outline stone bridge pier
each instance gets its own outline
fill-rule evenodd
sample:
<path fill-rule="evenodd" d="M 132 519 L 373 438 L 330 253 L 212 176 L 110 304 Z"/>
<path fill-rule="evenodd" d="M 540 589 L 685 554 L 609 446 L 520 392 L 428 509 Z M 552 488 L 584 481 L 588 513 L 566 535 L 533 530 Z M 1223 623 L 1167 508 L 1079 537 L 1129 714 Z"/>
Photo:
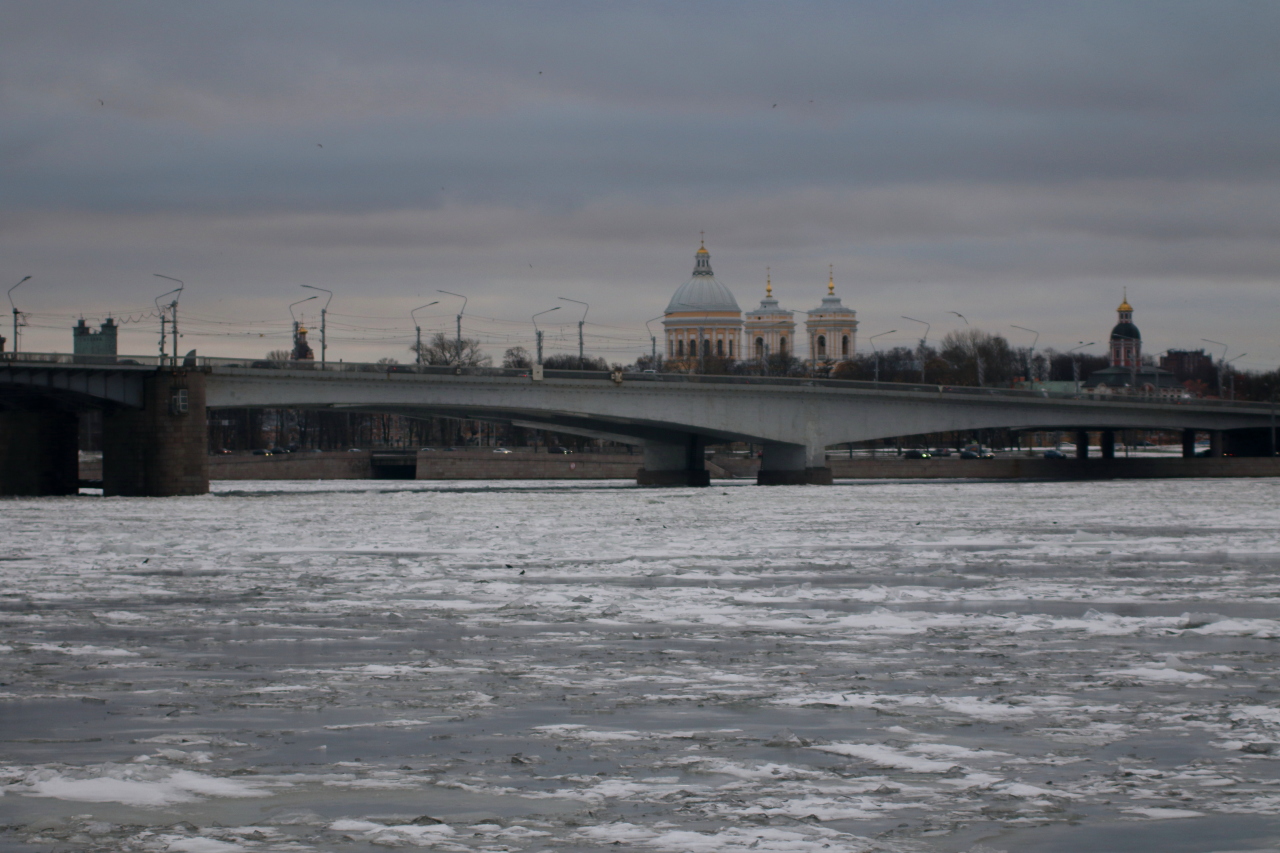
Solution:
<path fill-rule="evenodd" d="M 4 399 L 0 415 L 0 495 L 15 496 L 75 495 L 79 490 L 78 413 L 90 408 L 103 408 L 103 491 L 105 495 L 156 497 L 205 494 L 209 489 L 204 371 L 175 368 L 137 373 L 129 380 L 138 384 L 128 404 L 104 399 L 95 400 L 63 389 L 31 388 Z"/>

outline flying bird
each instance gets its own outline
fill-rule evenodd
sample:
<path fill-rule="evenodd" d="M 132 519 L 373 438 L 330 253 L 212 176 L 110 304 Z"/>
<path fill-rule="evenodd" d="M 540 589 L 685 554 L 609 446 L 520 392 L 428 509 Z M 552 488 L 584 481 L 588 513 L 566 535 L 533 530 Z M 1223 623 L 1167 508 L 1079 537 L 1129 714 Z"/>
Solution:
<path fill-rule="evenodd" d="M 101 99 L 99 99 L 99 101 L 100 105 L 105 106 L 105 101 L 104 101 Z"/>
<path fill-rule="evenodd" d="M 323 148 L 323 145 L 319 143 L 317 143 L 317 147 Z"/>

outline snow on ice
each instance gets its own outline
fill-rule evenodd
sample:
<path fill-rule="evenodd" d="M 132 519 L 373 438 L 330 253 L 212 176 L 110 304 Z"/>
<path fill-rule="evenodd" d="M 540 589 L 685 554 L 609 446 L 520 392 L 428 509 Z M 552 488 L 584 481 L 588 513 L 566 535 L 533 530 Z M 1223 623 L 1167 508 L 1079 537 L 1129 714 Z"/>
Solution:
<path fill-rule="evenodd" d="M 1258 850 L 1280 847 L 1280 608 L 1280 483 L 1264 480 L 1084 483 L 881 482 L 770 489 L 723 481 L 707 489 L 641 490 L 622 483 L 235 482 L 200 498 L 4 500 L 0 506 L 0 847 L 38 851 L 363 851 L 387 847 L 464 851 L 940 851 L 1067 849 Z"/>

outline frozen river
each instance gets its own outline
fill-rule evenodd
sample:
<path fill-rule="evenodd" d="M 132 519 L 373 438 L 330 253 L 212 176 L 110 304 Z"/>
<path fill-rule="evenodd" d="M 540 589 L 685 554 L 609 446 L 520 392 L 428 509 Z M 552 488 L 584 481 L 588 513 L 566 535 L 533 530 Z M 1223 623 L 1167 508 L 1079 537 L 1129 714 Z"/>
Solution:
<path fill-rule="evenodd" d="M 613 483 L 222 483 L 200 498 L 3 500 L 0 505 L 0 849 L 7 851 L 366 851 L 398 847 L 458 851 L 630 851 L 800 853 L 856 851 L 1248 851 L 1280 848 L 1280 481 L 1187 480 L 1092 483 L 850 483 L 828 488 L 715 484 L 708 490 L 643 490 Z"/>

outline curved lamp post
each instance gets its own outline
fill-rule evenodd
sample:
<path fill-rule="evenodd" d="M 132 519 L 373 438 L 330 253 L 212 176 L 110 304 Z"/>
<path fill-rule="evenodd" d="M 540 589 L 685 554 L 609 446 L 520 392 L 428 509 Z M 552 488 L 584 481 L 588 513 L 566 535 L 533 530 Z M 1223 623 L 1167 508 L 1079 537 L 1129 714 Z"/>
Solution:
<path fill-rule="evenodd" d="M 1034 385 L 1033 364 L 1034 351 L 1040 334 L 1038 331 L 1017 325 L 1011 324 L 1011 327 L 1034 334 L 1033 342 L 1028 352 L 1027 361 L 1027 378 L 1029 390 Z"/>
<path fill-rule="evenodd" d="M 156 277 L 179 283 L 179 287 L 160 295 L 155 301 L 157 308 L 161 315 L 162 325 L 160 347 L 161 359 L 165 356 L 164 345 L 164 333 L 165 320 L 164 311 L 166 307 L 172 312 L 172 356 L 175 362 L 177 358 L 178 336 L 178 303 L 185 285 L 183 281 L 166 275 L 158 274 L 152 274 Z M 175 294 L 173 300 L 165 307 L 160 307 L 159 300 L 171 294 Z"/>
<path fill-rule="evenodd" d="M 13 346 L 12 350 L 16 355 L 19 345 L 19 333 L 20 317 L 21 313 L 16 308 L 12 299 L 12 292 L 32 277 L 31 275 L 27 275 L 16 284 L 8 289 L 7 293 L 11 306 L 13 321 Z"/>
<path fill-rule="evenodd" d="M 879 364 L 878 349 L 874 343 L 876 338 L 889 334 L 895 333 L 898 330 L 890 330 L 873 336 L 872 335 L 869 339 L 873 348 L 874 358 L 874 380 L 877 384 L 879 381 Z"/>
<path fill-rule="evenodd" d="M 416 320 L 415 313 L 419 310 L 436 305 L 440 301 L 436 300 L 411 310 L 411 319 L 415 326 L 416 342 L 415 346 L 416 360 L 416 364 L 421 368 L 422 362 L 421 329 Z"/>
<path fill-rule="evenodd" d="M 653 369 L 657 369 L 656 346 L 656 336 L 651 332 L 650 323 L 664 318 L 665 314 L 645 321 L 646 330 L 650 337 L 651 341 L 651 358 Z"/>
<path fill-rule="evenodd" d="M 917 323 L 925 325 L 926 329 L 924 335 L 921 339 L 919 346 L 920 370 L 920 380 L 923 384 L 925 380 L 925 350 L 927 343 L 927 337 L 931 327 L 930 323 L 903 315 L 901 315 L 901 319 L 905 319 Z"/>
<path fill-rule="evenodd" d="M 1067 351 L 1067 354 L 1072 356 L 1073 380 L 1075 388 L 1075 393 L 1078 394 L 1080 390 L 1080 382 L 1078 357 L 1072 355 L 1078 351 L 1086 347 L 1095 345 L 1096 342 L 1090 342 L 1086 343 L 1082 342 L 1077 346 Z"/>
<path fill-rule="evenodd" d="M 321 339 L 322 359 L 321 357 L 322 370 L 325 369 L 327 358 L 327 341 L 326 332 L 327 308 L 333 297 L 333 292 L 324 288 L 304 284 L 299 286 L 305 288 L 324 292 L 328 294 L 328 298 L 325 304 L 321 309 Z"/>
<path fill-rule="evenodd" d="M 585 319 L 589 310 L 589 304 L 578 300 L 562 297 L 558 297 L 560 300 L 578 304 L 585 306 L 583 317 L 578 323 L 579 351 L 579 370 L 584 369 L 584 329 Z"/>
<path fill-rule="evenodd" d="M 442 290 L 438 290 L 438 292 L 457 297 L 463 299 L 463 304 L 456 317 L 456 359 L 460 365 L 462 358 L 462 345 L 461 324 L 468 298 L 459 294 Z"/>
<path fill-rule="evenodd" d="M 531 319 L 535 328 L 536 344 L 536 363 L 540 366 L 543 362 L 543 348 L 542 344 L 543 338 L 543 332 L 537 328 L 536 319 L 537 317 L 560 309 L 563 306 L 557 306 L 550 309 L 534 314 Z"/>

